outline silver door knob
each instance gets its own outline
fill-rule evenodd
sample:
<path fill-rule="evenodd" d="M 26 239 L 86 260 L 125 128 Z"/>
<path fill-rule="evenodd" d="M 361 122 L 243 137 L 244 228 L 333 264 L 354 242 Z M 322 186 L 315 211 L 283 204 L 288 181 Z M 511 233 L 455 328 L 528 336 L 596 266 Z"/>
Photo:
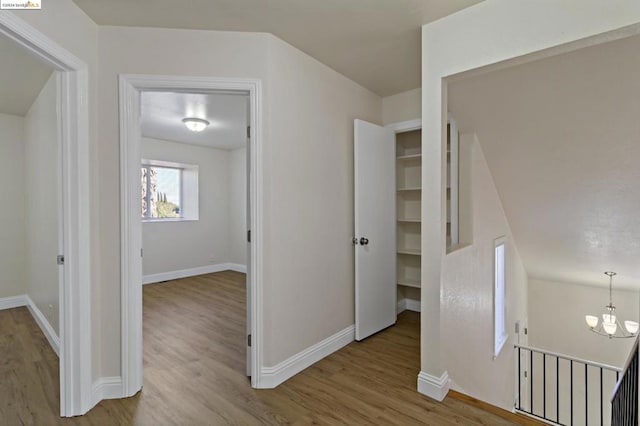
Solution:
<path fill-rule="evenodd" d="M 361 238 L 360 239 L 360 244 L 363 245 L 368 245 L 369 241 L 367 238 L 363 237 Z"/>

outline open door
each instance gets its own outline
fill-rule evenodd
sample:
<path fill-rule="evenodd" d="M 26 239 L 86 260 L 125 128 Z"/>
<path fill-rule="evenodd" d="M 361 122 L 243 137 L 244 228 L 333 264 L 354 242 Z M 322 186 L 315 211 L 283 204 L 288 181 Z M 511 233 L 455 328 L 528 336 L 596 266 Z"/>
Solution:
<path fill-rule="evenodd" d="M 361 340 L 395 323 L 396 319 L 396 210 L 395 135 L 392 130 L 360 120 L 354 120 L 354 140 L 355 230 L 353 241 L 355 252 L 355 334 L 356 340 Z"/>

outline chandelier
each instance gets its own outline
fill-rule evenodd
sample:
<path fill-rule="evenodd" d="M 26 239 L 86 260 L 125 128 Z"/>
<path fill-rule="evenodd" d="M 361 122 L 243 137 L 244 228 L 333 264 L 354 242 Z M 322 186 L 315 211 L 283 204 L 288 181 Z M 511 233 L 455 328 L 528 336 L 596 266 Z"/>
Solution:
<path fill-rule="evenodd" d="M 591 331 L 600 335 L 610 338 L 630 338 L 635 336 L 639 328 L 639 323 L 635 321 L 624 321 L 624 329 L 614 313 L 616 308 L 613 304 L 612 299 L 612 280 L 616 273 L 608 271 L 605 275 L 609 276 L 609 304 L 605 306 L 606 310 L 602 315 L 602 321 L 600 322 L 598 316 L 588 315 L 585 316 L 585 320 Z"/>

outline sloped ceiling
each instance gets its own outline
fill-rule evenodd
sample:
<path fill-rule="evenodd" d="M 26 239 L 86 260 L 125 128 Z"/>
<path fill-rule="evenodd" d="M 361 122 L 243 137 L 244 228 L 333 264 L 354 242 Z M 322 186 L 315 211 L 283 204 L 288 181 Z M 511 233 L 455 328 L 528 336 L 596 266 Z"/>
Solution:
<path fill-rule="evenodd" d="M 272 33 L 379 95 L 385 96 L 416 88 L 421 86 L 421 26 L 477 3 L 482 0 L 216 0 L 191 0 L 187 1 L 163 0 L 74 0 L 97 24 L 106 25 L 260 32 Z"/>
<path fill-rule="evenodd" d="M 6 37 L 0 35 L 0 55 L 1 61 L 0 84 L 0 113 L 24 116 L 27 112 L 54 70 L 50 67 Z"/>
<path fill-rule="evenodd" d="M 452 83 L 449 88 L 449 108 L 459 125 L 461 132 L 476 132 L 488 162 L 519 250 L 530 278 L 603 285 L 609 284 L 602 272 L 609 270 L 619 272 L 613 286 L 640 288 L 640 54 L 640 37 L 636 36 Z"/>

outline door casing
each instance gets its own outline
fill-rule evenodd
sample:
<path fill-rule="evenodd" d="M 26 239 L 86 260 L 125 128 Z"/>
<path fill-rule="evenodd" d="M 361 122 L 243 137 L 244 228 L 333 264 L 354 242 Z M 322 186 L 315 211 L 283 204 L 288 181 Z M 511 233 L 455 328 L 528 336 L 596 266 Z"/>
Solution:
<path fill-rule="evenodd" d="M 57 139 L 61 162 L 59 173 L 61 209 L 60 246 L 65 259 L 64 272 L 60 274 L 59 297 L 59 307 L 60 413 L 64 418 L 84 414 L 97 403 L 93 393 L 92 372 L 91 271 L 90 216 L 90 185 L 88 69 L 87 64 L 11 12 L 3 11 L 0 15 L 0 34 L 12 40 L 57 71 L 57 101 L 59 129 Z"/>
<path fill-rule="evenodd" d="M 140 129 L 140 92 L 145 91 L 165 91 L 208 93 L 229 92 L 246 92 L 249 97 L 251 138 L 249 138 L 249 208 L 251 239 L 248 269 L 249 275 L 250 304 L 247 314 L 250 326 L 252 343 L 250 352 L 251 384 L 254 388 L 262 387 L 261 373 L 263 348 L 262 243 L 262 205 L 262 96 L 261 79 L 244 79 L 120 74 L 119 78 L 121 217 L 121 353 L 122 397 L 132 396 L 142 389 L 143 381 L 142 308 L 142 223 L 140 217 L 139 184 L 141 142 Z"/>

